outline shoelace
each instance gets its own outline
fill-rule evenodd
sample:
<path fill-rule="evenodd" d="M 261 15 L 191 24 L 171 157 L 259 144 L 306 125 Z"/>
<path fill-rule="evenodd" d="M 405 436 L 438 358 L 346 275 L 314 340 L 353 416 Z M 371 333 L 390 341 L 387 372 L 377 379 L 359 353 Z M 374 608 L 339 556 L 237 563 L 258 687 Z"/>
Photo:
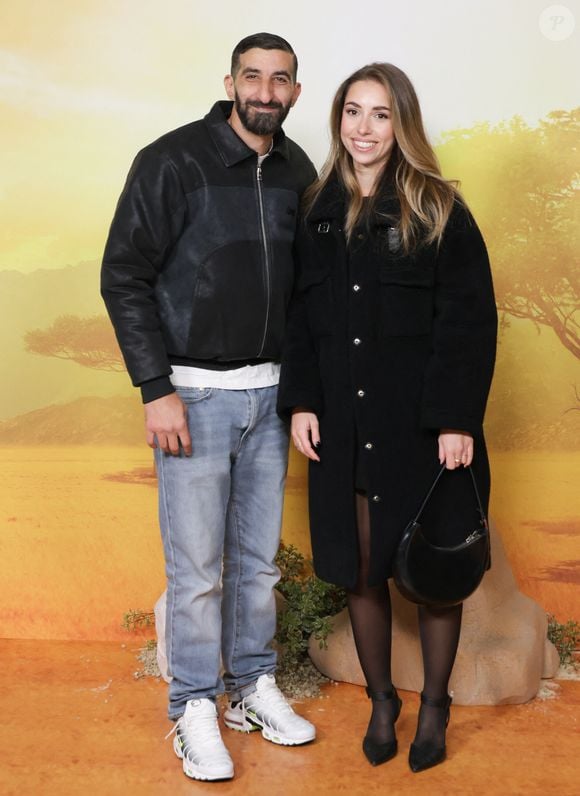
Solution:
<path fill-rule="evenodd" d="M 166 741 L 177 729 L 179 721 L 183 721 L 183 727 L 184 731 L 191 734 L 196 742 L 202 746 L 208 743 L 223 743 L 217 721 L 217 716 L 203 716 L 189 717 L 186 720 L 183 716 L 175 722 L 172 728 L 165 737 Z"/>
<path fill-rule="evenodd" d="M 172 734 L 176 732 L 177 727 L 178 723 L 178 720 L 176 720 L 173 725 L 172 729 L 167 733 L 164 739 L 165 740 L 169 739 Z"/>
<path fill-rule="evenodd" d="M 275 682 L 271 681 L 268 681 L 261 690 L 260 695 L 264 697 L 268 701 L 269 705 L 275 709 L 278 709 L 284 712 L 293 714 L 293 711 L 286 698 L 280 690 Z"/>

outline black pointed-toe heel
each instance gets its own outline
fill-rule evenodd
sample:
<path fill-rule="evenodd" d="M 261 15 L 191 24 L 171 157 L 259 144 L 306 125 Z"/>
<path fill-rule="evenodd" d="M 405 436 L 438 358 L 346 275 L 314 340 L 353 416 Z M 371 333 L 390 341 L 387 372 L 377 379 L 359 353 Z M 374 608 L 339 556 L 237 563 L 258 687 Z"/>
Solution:
<path fill-rule="evenodd" d="M 376 766 L 386 762 L 394 757 L 397 753 L 398 747 L 398 743 L 396 738 L 391 741 L 384 743 L 378 743 L 368 736 L 364 737 L 362 745 L 363 751 L 371 765 Z M 393 725 L 397 720 L 401 712 L 402 701 L 399 697 L 394 685 L 390 691 L 375 692 L 366 687 L 367 696 L 374 701 L 384 701 L 395 700 L 396 704 Z"/>
<path fill-rule="evenodd" d="M 412 743 L 409 751 L 409 763 L 411 770 L 415 773 L 432 767 L 444 761 L 446 756 L 446 745 L 438 746 L 432 743 L 427 742 L 422 744 L 418 744 Z M 421 703 L 433 707 L 441 708 L 446 710 L 446 727 L 448 726 L 450 718 L 450 706 L 452 702 L 452 698 L 448 696 L 437 699 L 431 698 L 421 693 Z"/>

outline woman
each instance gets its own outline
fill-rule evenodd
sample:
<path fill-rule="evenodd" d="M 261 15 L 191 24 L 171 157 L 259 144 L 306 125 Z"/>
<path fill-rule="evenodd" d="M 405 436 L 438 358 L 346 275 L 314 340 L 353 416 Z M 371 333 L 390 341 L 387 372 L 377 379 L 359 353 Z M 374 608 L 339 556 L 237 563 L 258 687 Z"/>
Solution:
<path fill-rule="evenodd" d="M 391 607 L 387 580 L 399 539 L 441 464 L 449 468 L 428 506 L 430 524 L 442 529 L 438 544 L 459 543 L 476 518 L 473 492 L 465 465 L 472 465 L 486 509 L 489 495 L 489 468 L 481 426 L 494 364 L 497 319 L 488 260 L 482 236 L 454 184 L 443 179 L 424 131 L 417 97 L 407 76 L 393 65 L 377 63 L 359 69 L 339 86 L 331 111 L 332 146 L 322 174 L 306 195 L 304 217 L 297 236 L 298 280 L 291 308 L 279 392 L 279 413 L 291 419 L 292 438 L 297 449 L 310 459 L 309 476 L 310 519 L 315 569 L 321 578 L 345 587 L 356 646 L 373 708 L 362 750 L 373 765 L 386 761 L 397 753 L 394 725 L 402 705 L 391 679 Z M 418 610 L 425 680 L 416 734 L 408 756 L 413 772 L 443 761 L 450 702 L 448 683 L 458 647 L 462 605 L 442 610 L 422 605 Z"/>

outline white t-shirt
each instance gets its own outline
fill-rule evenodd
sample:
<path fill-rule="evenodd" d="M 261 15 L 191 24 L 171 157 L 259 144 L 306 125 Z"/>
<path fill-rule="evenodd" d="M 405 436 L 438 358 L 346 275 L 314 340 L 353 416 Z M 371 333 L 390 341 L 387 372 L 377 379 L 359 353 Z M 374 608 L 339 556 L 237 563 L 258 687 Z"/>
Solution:
<path fill-rule="evenodd" d="M 174 365 L 170 377 L 171 383 L 176 387 L 216 388 L 221 389 L 241 390 L 273 386 L 278 384 L 280 373 L 280 363 L 265 362 L 257 365 L 249 365 L 229 370 L 222 371 L 186 366 Z"/>

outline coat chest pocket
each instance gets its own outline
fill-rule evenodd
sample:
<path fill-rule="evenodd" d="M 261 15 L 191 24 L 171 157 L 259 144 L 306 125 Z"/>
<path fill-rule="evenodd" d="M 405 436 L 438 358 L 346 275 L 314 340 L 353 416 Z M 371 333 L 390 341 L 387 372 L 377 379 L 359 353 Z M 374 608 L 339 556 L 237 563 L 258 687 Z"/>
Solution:
<path fill-rule="evenodd" d="M 380 293 L 380 306 L 379 335 L 384 336 L 403 336 L 426 335 L 431 331 L 433 315 L 434 273 L 432 269 L 418 267 L 414 265 L 401 267 L 385 265 L 379 269 Z"/>
<path fill-rule="evenodd" d="M 321 269 L 307 269 L 303 271 L 298 280 L 297 287 L 299 294 L 305 302 L 310 330 L 314 336 L 332 334 L 333 297 L 330 273 L 329 269 L 319 268 Z"/>

